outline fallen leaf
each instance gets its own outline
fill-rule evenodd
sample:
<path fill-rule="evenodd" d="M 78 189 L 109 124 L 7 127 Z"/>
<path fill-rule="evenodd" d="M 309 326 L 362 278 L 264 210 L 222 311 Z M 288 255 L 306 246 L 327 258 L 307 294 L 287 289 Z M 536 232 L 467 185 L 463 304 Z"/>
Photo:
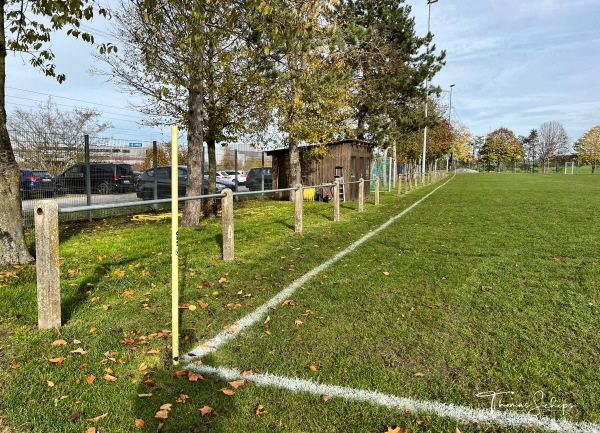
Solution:
<path fill-rule="evenodd" d="M 139 418 L 135 420 L 135 426 L 136 428 L 140 428 L 144 426 L 144 420 Z"/>
<path fill-rule="evenodd" d="M 425 374 L 421 372 L 418 372 L 413 375 L 417 377 L 421 377 L 425 376 Z"/>
<path fill-rule="evenodd" d="M 170 403 L 166 403 L 160 406 L 160 410 L 165 410 L 170 411 L 172 407 L 172 404 Z"/>
<path fill-rule="evenodd" d="M 108 412 L 105 413 L 99 416 L 92 418 L 88 419 L 88 421 L 96 422 L 100 420 L 101 419 L 105 418 L 108 414 Z"/>
<path fill-rule="evenodd" d="M 10 366 L 12 367 L 10 368 L 15 369 L 17 369 L 22 365 L 18 364 L 14 364 Z"/>
<path fill-rule="evenodd" d="M 178 305 L 178 308 L 181 309 L 185 309 L 189 308 L 189 304 L 185 303 L 182 303 Z"/>
<path fill-rule="evenodd" d="M 55 385 L 55 383 L 51 381 L 46 381 L 47 386 L 52 387 L 56 386 Z"/>
<path fill-rule="evenodd" d="M 92 326 L 89 332 L 92 333 L 96 331 L 97 329 L 97 327 L 96 326 Z"/>
<path fill-rule="evenodd" d="M 227 280 L 225 277 L 221 277 L 218 282 L 221 284 L 228 281 Z"/>
<path fill-rule="evenodd" d="M 206 405 L 199 409 L 199 410 L 203 416 L 207 414 L 211 413 L 215 410 L 211 407 Z"/>
<path fill-rule="evenodd" d="M 111 305 L 109 304 L 105 304 L 107 305 L 103 305 L 103 309 L 105 310 L 109 310 L 111 307 Z"/>
<path fill-rule="evenodd" d="M 158 419 L 167 419 L 169 414 L 170 413 L 166 410 L 160 410 L 155 414 L 155 418 Z"/>
<path fill-rule="evenodd" d="M 236 389 L 245 384 L 246 381 L 243 379 L 235 381 L 229 382 L 227 383 L 235 389 Z"/>
<path fill-rule="evenodd" d="M 259 404 L 256 409 L 256 415 L 263 415 L 268 413 L 268 411 L 264 409 L 264 406 Z"/>
<path fill-rule="evenodd" d="M 409 429 L 402 429 L 401 427 L 397 427 L 394 429 L 393 429 L 389 426 L 388 425 L 388 429 L 386 433 L 409 433 Z"/>
<path fill-rule="evenodd" d="M 160 350 L 158 349 L 154 349 L 150 348 L 150 349 L 146 351 L 146 355 L 149 355 L 156 354 L 160 353 Z"/>
<path fill-rule="evenodd" d="M 188 380 L 191 382 L 195 382 L 199 380 L 203 380 L 204 379 L 202 375 L 197 373 L 191 372 L 193 371 L 188 371 Z"/>
<path fill-rule="evenodd" d="M 56 340 L 51 343 L 52 346 L 66 345 L 67 343 L 67 341 L 63 339 L 58 339 L 60 340 Z"/>
<path fill-rule="evenodd" d="M 160 422 L 157 427 L 157 431 L 159 431 L 163 428 L 164 424 L 163 422 Z"/>
<path fill-rule="evenodd" d="M 52 363 L 55 363 L 62 364 L 62 363 L 65 359 L 65 358 L 61 356 L 61 357 L 55 358 L 51 358 L 48 360 Z"/>
<path fill-rule="evenodd" d="M 199 305 L 201 309 L 203 309 L 207 308 L 209 304 L 201 301 L 197 301 L 197 302 Z"/>
<path fill-rule="evenodd" d="M 322 398 L 323 401 L 328 401 L 330 399 L 329 395 L 323 395 Z"/>
<path fill-rule="evenodd" d="M 290 299 L 291 300 L 287 300 L 282 303 L 282 306 L 295 306 L 298 304 L 295 301 Z"/>
<path fill-rule="evenodd" d="M 80 413 L 79 411 L 74 413 L 69 418 L 71 422 L 75 422 L 81 415 L 81 411 Z"/>
<path fill-rule="evenodd" d="M 194 311 L 198 308 L 195 305 L 191 304 L 188 306 L 188 310 L 193 311 Z"/>
<path fill-rule="evenodd" d="M 117 380 L 117 377 L 113 376 L 109 374 L 105 374 L 103 377 L 106 381 L 110 381 L 112 382 Z"/>
<path fill-rule="evenodd" d="M 300 320 L 295 320 L 294 322 L 296 326 L 299 326 L 304 323 Z"/>
<path fill-rule="evenodd" d="M 384 270 L 383 274 L 386 276 L 389 276 L 391 274 L 389 272 L 385 272 Z"/>
<path fill-rule="evenodd" d="M 109 367 L 104 370 L 104 371 L 109 374 L 112 375 L 114 375 L 114 370 L 111 368 Z"/>
<path fill-rule="evenodd" d="M 253 370 L 249 370 L 245 371 L 241 373 L 241 377 L 244 377 L 252 374 L 253 372 Z"/>
<path fill-rule="evenodd" d="M 89 353 L 81 348 L 79 348 L 71 351 L 69 352 L 71 353 L 78 353 L 82 355 L 86 355 Z"/>
<path fill-rule="evenodd" d="M 146 363 L 143 363 L 139 366 L 138 371 L 145 371 L 148 367 Z"/>
<path fill-rule="evenodd" d="M 96 427 L 89 427 L 86 431 L 86 433 L 97 433 Z"/>
<path fill-rule="evenodd" d="M 180 378 L 184 377 L 187 373 L 187 372 L 184 368 L 183 370 L 179 370 L 174 373 L 174 375 L 176 378 Z"/>
<path fill-rule="evenodd" d="M 267 325 L 270 320 L 270 316 L 267 316 L 267 317 L 263 323 L 263 325 Z"/>
<path fill-rule="evenodd" d="M 457 426 L 455 429 L 455 433 L 461 433 L 461 432 Z"/>
<path fill-rule="evenodd" d="M 318 370 L 316 366 L 314 365 L 310 365 L 309 368 L 311 371 L 316 372 Z"/>
<path fill-rule="evenodd" d="M 139 399 L 140 398 L 145 398 L 150 397 L 154 394 L 150 393 L 145 393 L 147 394 L 138 394 Z"/>
<path fill-rule="evenodd" d="M 155 384 L 154 380 L 148 379 L 143 382 L 144 384 L 150 386 L 154 386 Z"/>
<path fill-rule="evenodd" d="M 224 393 L 224 394 L 230 396 L 236 393 L 235 392 L 235 391 L 226 388 L 222 388 L 222 389 L 218 390 Z"/>
<path fill-rule="evenodd" d="M 86 381 L 89 385 L 90 384 L 95 380 L 96 376 L 92 375 L 86 377 Z"/>
<path fill-rule="evenodd" d="M 189 396 L 184 394 L 180 394 L 176 401 L 178 403 L 186 403 L 186 401 L 189 397 Z"/>

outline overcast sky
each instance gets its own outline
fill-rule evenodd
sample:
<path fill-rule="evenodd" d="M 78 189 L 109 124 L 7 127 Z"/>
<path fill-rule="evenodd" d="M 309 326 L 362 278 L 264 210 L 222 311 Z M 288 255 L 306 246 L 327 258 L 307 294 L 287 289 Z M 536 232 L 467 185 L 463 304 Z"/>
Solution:
<path fill-rule="evenodd" d="M 431 5 L 431 29 L 437 49 L 447 50 L 446 65 L 432 81 L 446 91 L 454 83 L 452 95 L 452 117 L 465 123 L 474 135 L 484 135 L 501 126 L 507 127 L 517 134 L 525 135 L 546 121 L 559 121 L 564 125 L 572 141 L 600 122 L 600 32 L 598 24 L 600 17 L 600 0 L 439 0 Z M 160 140 L 162 131 L 138 126 L 139 114 L 126 109 L 128 96 L 102 78 L 91 76 L 88 72 L 94 61 L 89 47 L 82 42 L 56 37 L 53 47 L 57 57 L 58 71 L 67 73 L 67 81 L 61 85 L 32 69 L 26 58 L 10 55 L 7 60 L 7 106 L 9 114 L 15 104 L 28 109 L 51 94 L 64 110 L 72 106 L 97 107 L 114 126 L 107 134 L 130 140 Z M 418 35 L 426 35 L 428 12 L 427 0 L 406 0 L 406 4 L 411 5 Z M 102 24 L 93 22 L 90 27 L 101 28 Z"/>

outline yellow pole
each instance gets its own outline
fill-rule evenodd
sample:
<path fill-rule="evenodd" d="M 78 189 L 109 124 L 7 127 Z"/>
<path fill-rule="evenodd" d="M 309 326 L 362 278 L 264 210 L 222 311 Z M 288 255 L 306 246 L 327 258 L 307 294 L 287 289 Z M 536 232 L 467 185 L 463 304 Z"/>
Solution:
<path fill-rule="evenodd" d="M 178 286 L 178 192 L 178 131 L 177 126 L 172 126 L 172 130 L 171 173 L 172 186 L 171 190 L 172 232 L 172 265 L 171 269 L 172 275 L 172 347 L 173 364 L 178 366 L 179 350 L 179 312 L 178 307 L 179 303 Z"/>

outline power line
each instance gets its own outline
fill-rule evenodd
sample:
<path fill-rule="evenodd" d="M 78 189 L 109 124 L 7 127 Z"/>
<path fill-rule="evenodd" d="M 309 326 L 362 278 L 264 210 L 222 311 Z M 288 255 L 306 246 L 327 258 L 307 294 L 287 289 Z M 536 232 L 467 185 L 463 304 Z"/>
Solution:
<path fill-rule="evenodd" d="M 67 97 L 59 96 L 47 93 L 29 90 L 6 86 L 7 89 L 22 91 L 27 93 L 38 94 L 52 97 L 54 98 L 70 100 L 72 101 L 95 105 L 122 110 L 127 110 L 129 109 L 95 102 L 94 102 L 77 99 Z M 41 102 L 43 101 L 38 101 Z"/>

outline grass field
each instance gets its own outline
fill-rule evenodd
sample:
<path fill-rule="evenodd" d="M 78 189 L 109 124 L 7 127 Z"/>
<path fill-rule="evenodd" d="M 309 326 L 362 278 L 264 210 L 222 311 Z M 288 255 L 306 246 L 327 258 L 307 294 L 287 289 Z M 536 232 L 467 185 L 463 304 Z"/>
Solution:
<path fill-rule="evenodd" d="M 179 432 L 212 431 L 358 432 L 419 431 L 461 432 L 541 430 L 528 420 L 564 420 L 560 431 L 594 431 L 600 424 L 600 390 L 599 365 L 600 185 L 596 177 L 471 174 L 456 176 L 400 218 L 315 275 L 233 338 L 189 367 L 202 373 L 202 378 L 170 363 L 170 221 L 147 216 L 64 226 L 61 230 L 63 328 L 51 331 L 36 331 L 35 271 L 33 266 L 0 271 L 3 296 L 0 302 L 1 394 L 3 423 L 15 431 L 81 432 L 94 425 L 100 432 L 150 431 Z M 385 192 L 379 207 L 369 203 L 360 215 L 354 202 L 343 204 L 341 223 L 333 223 L 330 204 L 305 203 L 305 234 L 293 234 L 293 204 L 264 201 L 240 203 L 236 211 L 236 261 L 220 262 L 220 220 L 204 221 L 200 229 L 180 229 L 181 307 L 182 351 L 193 351 L 222 331 L 233 332 L 241 320 L 298 279 L 433 191 L 440 182 L 399 197 Z M 469 409 L 505 416 L 525 425 L 514 428 L 500 422 L 466 422 Z"/>

